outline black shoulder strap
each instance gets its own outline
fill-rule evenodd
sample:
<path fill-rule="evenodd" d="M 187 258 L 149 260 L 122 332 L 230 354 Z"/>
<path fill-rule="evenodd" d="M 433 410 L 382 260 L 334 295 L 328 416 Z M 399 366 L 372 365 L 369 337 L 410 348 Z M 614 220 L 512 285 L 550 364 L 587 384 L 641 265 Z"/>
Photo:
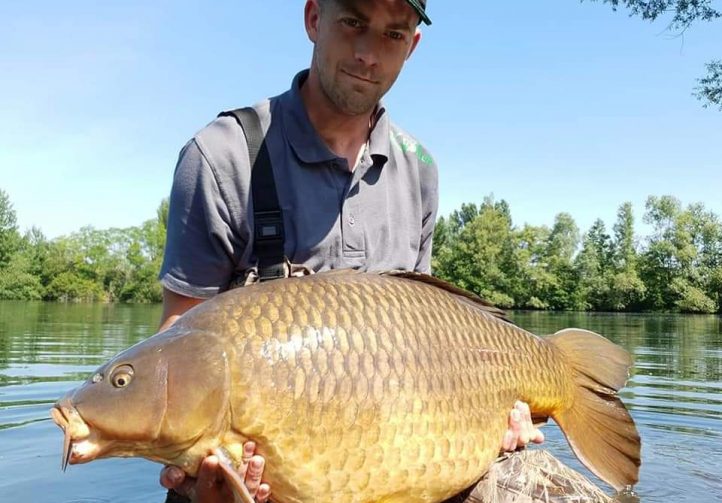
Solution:
<path fill-rule="evenodd" d="M 242 128 L 248 144 L 250 164 L 252 168 L 251 177 L 252 198 L 254 210 L 254 250 L 258 260 L 258 271 L 260 282 L 284 277 L 284 237 L 283 216 L 279 205 L 270 157 L 258 115 L 254 108 L 248 107 L 218 114 L 220 116 L 233 116 Z"/>

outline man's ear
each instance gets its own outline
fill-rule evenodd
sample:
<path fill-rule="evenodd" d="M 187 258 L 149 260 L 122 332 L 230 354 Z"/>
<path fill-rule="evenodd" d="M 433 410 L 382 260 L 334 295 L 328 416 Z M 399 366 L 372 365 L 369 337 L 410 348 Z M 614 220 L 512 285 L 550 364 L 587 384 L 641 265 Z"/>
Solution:
<path fill-rule="evenodd" d="M 317 0 L 307 0 L 305 5 L 304 12 L 305 30 L 306 28 L 307 35 L 310 41 L 315 44 L 317 42 L 320 18 L 320 7 Z"/>
<path fill-rule="evenodd" d="M 422 38 L 422 33 L 420 29 L 416 27 L 416 30 L 413 36 L 412 42 L 407 55 L 406 59 L 408 60 L 411 56 L 415 50 Z"/>

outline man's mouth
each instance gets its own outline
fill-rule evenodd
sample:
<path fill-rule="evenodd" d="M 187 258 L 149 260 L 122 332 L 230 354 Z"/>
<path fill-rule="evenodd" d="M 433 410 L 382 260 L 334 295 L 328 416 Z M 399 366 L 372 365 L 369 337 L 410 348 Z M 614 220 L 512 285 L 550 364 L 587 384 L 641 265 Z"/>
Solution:
<path fill-rule="evenodd" d="M 64 472 L 69 464 L 76 464 L 90 461 L 98 457 L 102 451 L 97 436 L 82 419 L 75 408 L 67 404 L 59 403 L 51 410 L 51 416 L 53 420 L 64 432 L 63 452 L 61 462 L 61 466 Z"/>
<path fill-rule="evenodd" d="M 375 85 L 378 84 L 378 81 L 364 77 L 359 75 L 342 69 L 341 72 L 353 78 L 361 81 L 366 83 Z"/>

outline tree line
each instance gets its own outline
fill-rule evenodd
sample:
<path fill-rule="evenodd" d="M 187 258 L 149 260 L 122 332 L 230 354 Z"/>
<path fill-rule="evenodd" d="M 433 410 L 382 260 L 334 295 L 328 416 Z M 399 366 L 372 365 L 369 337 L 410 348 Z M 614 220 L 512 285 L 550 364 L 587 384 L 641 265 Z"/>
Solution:
<path fill-rule="evenodd" d="M 114 228 L 102 230 L 86 227 L 69 235 L 50 240 L 35 226 L 21 235 L 17 225 L 16 214 L 7 193 L 0 189 L 0 299 L 100 302 L 160 302 L 162 292 L 157 277 L 162 261 L 168 213 L 168 201 L 164 199 L 158 207 L 156 217 L 136 226 L 122 229 Z"/>
<path fill-rule="evenodd" d="M 572 216 L 567 213 L 557 214 L 552 226 L 513 225 L 509 203 L 488 196 L 479 204 L 464 204 L 450 215 L 439 218 L 435 229 L 432 264 L 435 275 L 476 293 L 503 308 L 559 310 L 626 311 L 671 311 L 701 313 L 719 312 L 722 305 L 722 224 L 719 217 L 699 203 L 685 207 L 673 196 L 648 197 L 643 220 L 651 230 L 651 235 L 641 237 L 636 234 L 632 203 L 621 204 L 611 231 L 600 218 L 582 235 Z M 136 302 L 160 302 L 162 293 L 157 277 L 162 261 L 168 214 L 168 200 L 161 201 L 154 218 L 134 227 L 99 230 L 87 226 L 69 235 L 50 240 L 35 226 L 21 235 L 9 196 L 0 188 L 0 299 L 71 301 Z"/>
<path fill-rule="evenodd" d="M 671 196 L 647 198 L 643 221 L 651 227 L 651 236 L 641 237 L 635 234 L 635 222 L 631 203 L 624 203 L 618 208 L 616 221 L 610 231 L 600 218 L 582 236 L 571 214 L 563 213 L 557 215 L 552 226 L 513 226 L 509 204 L 487 197 L 480 205 L 465 204 L 450 215 L 439 219 L 435 230 L 432 266 L 436 275 L 474 292 L 501 307 L 524 309 L 612 311 L 671 311 L 695 313 L 718 313 L 722 304 L 722 224 L 719 217 L 699 203 L 683 207 L 679 200 Z"/>

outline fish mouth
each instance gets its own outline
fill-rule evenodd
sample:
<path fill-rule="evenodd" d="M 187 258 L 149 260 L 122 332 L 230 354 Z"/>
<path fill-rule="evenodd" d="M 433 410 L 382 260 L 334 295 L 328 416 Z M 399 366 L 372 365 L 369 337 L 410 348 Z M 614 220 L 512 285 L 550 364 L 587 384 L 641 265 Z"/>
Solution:
<path fill-rule="evenodd" d="M 63 454 L 61 460 L 61 467 L 64 472 L 69 464 L 77 464 L 89 462 L 99 457 L 104 450 L 98 434 L 89 427 L 69 401 L 63 400 L 55 405 L 51 411 L 51 418 L 64 432 Z"/>

